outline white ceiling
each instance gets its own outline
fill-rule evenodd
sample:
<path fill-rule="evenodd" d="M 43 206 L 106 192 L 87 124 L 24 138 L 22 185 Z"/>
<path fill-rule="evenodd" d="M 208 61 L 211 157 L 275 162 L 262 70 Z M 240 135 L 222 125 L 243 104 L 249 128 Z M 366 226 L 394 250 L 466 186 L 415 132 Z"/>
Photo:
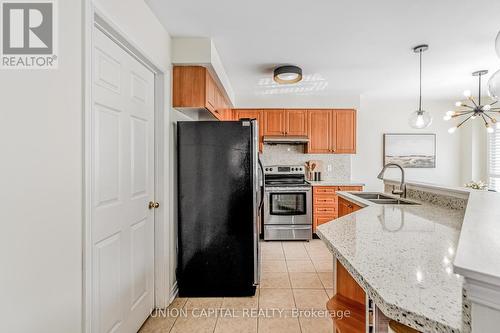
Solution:
<path fill-rule="evenodd" d="M 480 69 L 489 69 L 491 74 L 500 68 L 500 60 L 496 55 L 494 45 L 495 37 L 500 28 L 500 0 L 319 0 L 310 1 L 288 0 L 221 0 L 207 1 L 185 0 L 146 0 L 172 36 L 212 37 L 236 95 L 237 96 L 276 94 L 281 95 L 291 94 L 324 95 L 344 93 L 391 97 L 410 97 L 418 94 L 418 56 L 410 50 L 419 43 L 428 43 L 431 49 L 424 54 L 424 98 L 443 99 L 458 99 L 464 89 L 476 89 L 477 84 L 470 72 Z M 280 64 L 296 64 L 303 68 L 305 80 L 294 87 L 275 86 L 271 79 L 272 68 Z"/>

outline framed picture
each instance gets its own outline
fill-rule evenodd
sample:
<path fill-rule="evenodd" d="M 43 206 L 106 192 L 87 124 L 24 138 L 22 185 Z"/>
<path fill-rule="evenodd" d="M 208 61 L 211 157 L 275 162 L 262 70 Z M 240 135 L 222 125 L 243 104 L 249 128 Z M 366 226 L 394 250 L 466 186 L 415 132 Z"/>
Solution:
<path fill-rule="evenodd" d="M 436 134 L 384 134 L 384 165 L 391 162 L 400 164 L 404 168 L 436 168 Z"/>

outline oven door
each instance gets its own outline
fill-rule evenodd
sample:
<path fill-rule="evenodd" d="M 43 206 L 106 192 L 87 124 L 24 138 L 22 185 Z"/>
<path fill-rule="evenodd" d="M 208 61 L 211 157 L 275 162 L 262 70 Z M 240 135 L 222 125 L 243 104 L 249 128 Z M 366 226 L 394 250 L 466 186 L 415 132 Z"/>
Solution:
<path fill-rule="evenodd" d="M 268 225 L 273 224 L 312 224 L 311 213 L 311 200 L 310 189 L 289 189 L 283 188 L 274 190 L 270 189 L 266 189 L 266 198 L 264 204 L 264 224 Z"/>

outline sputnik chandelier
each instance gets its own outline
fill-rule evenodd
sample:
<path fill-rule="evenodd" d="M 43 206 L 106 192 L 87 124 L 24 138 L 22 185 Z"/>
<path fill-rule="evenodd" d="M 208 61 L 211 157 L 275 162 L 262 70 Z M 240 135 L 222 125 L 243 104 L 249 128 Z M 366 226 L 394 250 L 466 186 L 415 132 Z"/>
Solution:
<path fill-rule="evenodd" d="M 499 101 L 496 101 L 490 104 L 482 104 L 481 87 L 482 76 L 489 72 L 486 70 L 481 70 L 472 73 L 473 76 L 477 76 L 479 85 L 478 92 L 478 97 L 476 101 L 472 95 L 471 91 L 469 90 L 464 91 L 464 95 L 470 103 L 465 103 L 460 101 L 455 103 L 457 110 L 455 111 L 448 111 L 443 119 L 447 121 L 456 118 L 460 120 L 457 126 L 451 127 L 448 131 L 449 133 L 453 133 L 461 126 L 469 120 L 472 120 L 477 118 L 483 121 L 488 133 L 494 132 L 493 126 L 500 130 L 500 122 L 494 116 L 500 114 L 500 107 L 492 107 Z"/>

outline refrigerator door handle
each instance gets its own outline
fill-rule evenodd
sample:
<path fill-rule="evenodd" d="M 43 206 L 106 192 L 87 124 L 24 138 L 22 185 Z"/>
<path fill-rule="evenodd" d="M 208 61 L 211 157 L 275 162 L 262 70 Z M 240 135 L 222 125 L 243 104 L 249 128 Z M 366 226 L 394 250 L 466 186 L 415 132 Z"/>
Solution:
<path fill-rule="evenodd" d="M 259 159 L 258 155 L 259 143 L 258 133 L 259 133 L 257 120 L 251 120 L 252 126 L 252 154 L 254 185 L 253 197 L 254 207 L 253 235 L 254 259 L 254 285 L 258 285 L 260 281 L 260 262 L 259 258 L 260 254 L 259 247 L 259 228 L 258 224 L 259 222 L 260 202 L 259 204 L 257 196 L 259 193 L 260 186 L 259 179 Z"/>
<path fill-rule="evenodd" d="M 264 189 L 259 187 L 259 191 L 261 195 L 260 198 L 260 202 L 258 208 L 259 214 L 262 209 L 264 198 Z M 265 182 L 264 177 L 264 169 L 262 163 L 260 159 L 258 159 L 258 163 L 262 176 L 262 187 L 264 187 Z M 259 186 L 260 187 L 260 183 Z"/>

